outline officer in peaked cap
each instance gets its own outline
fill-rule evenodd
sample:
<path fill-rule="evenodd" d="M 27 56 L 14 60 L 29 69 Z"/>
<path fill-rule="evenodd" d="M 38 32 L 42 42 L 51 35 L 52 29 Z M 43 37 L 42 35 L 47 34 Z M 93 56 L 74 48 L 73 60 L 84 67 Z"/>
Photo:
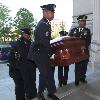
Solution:
<path fill-rule="evenodd" d="M 11 49 L 9 57 L 9 67 L 10 71 L 9 69 L 10 73 L 9 71 L 10 76 L 13 78 L 15 84 L 15 88 L 16 100 L 26 100 L 26 97 L 29 100 L 31 100 L 37 96 L 37 92 L 36 85 L 35 80 L 36 82 L 36 70 L 35 63 L 28 60 L 27 57 L 29 49 L 29 48 L 31 44 L 30 36 L 31 32 L 29 28 L 25 28 L 21 29 L 21 37 L 17 39 L 17 41 L 10 43 L 11 47 Z"/>
<path fill-rule="evenodd" d="M 79 26 L 72 29 L 71 30 L 69 33 L 69 35 L 73 37 L 73 36 L 76 37 L 81 38 L 79 39 L 85 40 L 86 44 L 85 47 L 86 47 L 84 51 L 85 51 L 85 52 L 89 57 L 89 48 L 91 41 L 91 34 L 90 29 L 86 28 L 86 24 L 87 16 L 85 15 L 81 15 L 77 18 Z M 86 76 L 87 67 L 89 59 L 86 59 L 86 60 L 76 63 L 75 64 L 75 85 L 78 86 L 79 84 L 79 82 L 86 83 L 87 83 Z"/>
<path fill-rule="evenodd" d="M 81 15 L 76 19 L 80 21 L 81 20 L 86 21 L 87 17 L 86 15 Z"/>
<path fill-rule="evenodd" d="M 31 58 L 34 62 L 35 60 L 36 65 L 38 68 L 40 73 L 39 78 L 39 84 L 38 97 L 37 95 L 38 100 L 45 100 L 43 93 L 46 88 L 48 91 L 48 97 L 52 99 L 53 100 L 58 100 L 60 99 L 56 96 L 55 91 L 56 93 L 56 88 L 53 75 L 52 68 L 49 62 L 50 60 L 51 55 L 52 55 L 50 42 L 51 36 L 51 28 L 50 21 L 53 20 L 54 16 L 55 9 L 56 5 L 54 4 L 48 4 L 46 5 L 40 6 L 42 9 L 43 13 L 43 17 L 38 23 L 35 29 L 34 34 L 34 45 L 33 50 L 29 50 L 33 52 L 34 53 L 30 53 L 29 51 L 29 60 L 30 58 L 30 54 L 33 54 Z"/>
<path fill-rule="evenodd" d="M 20 28 L 22 35 L 24 33 L 30 35 L 31 35 L 31 29 L 29 28 L 22 28 L 21 30 Z"/>
<path fill-rule="evenodd" d="M 54 12 L 55 12 L 56 5 L 54 4 L 50 4 L 46 5 L 40 6 L 42 9 L 43 10 L 48 10 Z"/>
<path fill-rule="evenodd" d="M 68 76 L 69 66 L 58 66 L 58 77 L 59 83 L 59 87 L 62 87 L 63 85 L 67 85 Z M 65 31 L 61 31 L 59 32 L 60 36 L 67 36 L 68 34 L 69 33 Z"/>
<path fill-rule="evenodd" d="M 67 36 L 68 34 L 69 33 L 65 31 L 61 31 L 59 32 L 60 36 Z"/>
<path fill-rule="evenodd" d="M 81 31 L 82 30 L 85 25 L 86 27 L 86 23 L 87 17 L 86 15 L 81 15 L 77 18 L 79 26 L 79 31 Z"/>

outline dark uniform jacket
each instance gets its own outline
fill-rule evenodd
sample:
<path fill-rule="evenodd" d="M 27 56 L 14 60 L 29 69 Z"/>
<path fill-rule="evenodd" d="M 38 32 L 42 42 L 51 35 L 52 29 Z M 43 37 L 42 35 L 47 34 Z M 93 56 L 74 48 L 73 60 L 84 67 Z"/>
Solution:
<path fill-rule="evenodd" d="M 76 37 L 78 37 L 84 40 L 85 40 L 86 44 L 86 48 L 85 51 L 88 56 L 89 54 L 89 46 L 91 42 L 91 34 L 89 29 L 87 28 L 82 28 L 82 29 L 81 31 L 79 27 L 75 27 L 77 28 L 73 28 L 69 33 L 69 36 Z"/>
<path fill-rule="evenodd" d="M 44 53 L 48 55 L 49 56 L 51 56 L 51 47 L 50 43 L 51 35 L 51 25 L 50 25 L 48 20 L 46 18 L 42 18 L 39 22 L 35 29 L 34 34 L 34 38 L 35 40 L 32 44 L 29 51 L 28 58 L 29 59 L 34 61 L 35 59 L 36 61 L 36 58 L 40 57 L 37 55 Z"/>
<path fill-rule="evenodd" d="M 11 43 L 11 48 L 12 46 L 9 57 L 9 62 L 11 66 L 18 68 L 22 67 L 22 64 L 30 62 L 27 60 L 27 57 L 29 49 L 31 42 L 32 41 L 27 41 L 22 38 L 24 37 L 19 38 L 17 41 Z"/>

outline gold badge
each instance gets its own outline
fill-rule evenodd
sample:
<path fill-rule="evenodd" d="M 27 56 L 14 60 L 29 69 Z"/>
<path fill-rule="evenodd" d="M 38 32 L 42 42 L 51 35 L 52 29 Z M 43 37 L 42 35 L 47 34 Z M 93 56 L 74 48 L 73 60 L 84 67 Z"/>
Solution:
<path fill-rule="evenodd" d="M 86 35 L 87 35 L 87 31 L 83 34 Z"/>
<path fill-rule="evenodd" d="M 44 34 L 47 36 L 49 36 L 49 32 L 48 31 Z"/>

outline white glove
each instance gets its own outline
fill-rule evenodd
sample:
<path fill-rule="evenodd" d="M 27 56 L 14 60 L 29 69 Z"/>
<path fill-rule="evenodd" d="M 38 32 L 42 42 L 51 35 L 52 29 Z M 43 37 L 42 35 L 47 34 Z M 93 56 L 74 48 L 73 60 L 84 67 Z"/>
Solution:
<path fill-rule="evenodd" d="M 54 55 L 56 54 L 53 54 L 50 58 L 50 59 L 54 59 Z"/>

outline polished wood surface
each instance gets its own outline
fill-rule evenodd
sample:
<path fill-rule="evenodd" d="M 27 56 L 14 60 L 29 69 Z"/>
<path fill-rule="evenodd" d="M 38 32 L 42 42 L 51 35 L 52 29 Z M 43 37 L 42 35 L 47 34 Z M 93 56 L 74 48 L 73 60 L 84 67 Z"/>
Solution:
<path fill-rule="evenodd" d="M 54 39 L 50 41 L 51 43 L 52 50 L 52 54 L 53 54 L 50 60 L 51 65 L 56 66 L 63 66 L 75 63 L 75 62 L 79 62 L 83 60 L 88 59 L 88 57 L 85 53 L 84 51 L 85 47 L 85 41 L 79 38 L 73 37 L 72 37 L 65 36 L 61 37 Z"/>

